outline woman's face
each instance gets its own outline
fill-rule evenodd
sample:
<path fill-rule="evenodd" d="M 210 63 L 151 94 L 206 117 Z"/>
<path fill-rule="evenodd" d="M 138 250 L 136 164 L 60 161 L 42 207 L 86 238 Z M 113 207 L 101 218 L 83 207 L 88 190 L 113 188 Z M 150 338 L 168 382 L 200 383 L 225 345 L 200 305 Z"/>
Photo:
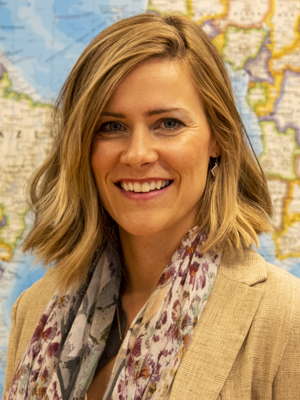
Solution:
<path fill-rule="evenodd" d="M 138 66 L 124 78 L 113 94 L 100 118 L 99 128 L 95 135 L 92 154 L 92 167 L 102 203 L 112 217 L 124 231 L 134 235 L 149 235 L 161 233 L 172 234 L 175 230 L 184 234 L 194 225 L 198 206 L 205 187 L 209 158 L 219 156 L 219 146 L 211 134 L 201 102 L 185 67 L 178 61 L 149 60 Z"/>

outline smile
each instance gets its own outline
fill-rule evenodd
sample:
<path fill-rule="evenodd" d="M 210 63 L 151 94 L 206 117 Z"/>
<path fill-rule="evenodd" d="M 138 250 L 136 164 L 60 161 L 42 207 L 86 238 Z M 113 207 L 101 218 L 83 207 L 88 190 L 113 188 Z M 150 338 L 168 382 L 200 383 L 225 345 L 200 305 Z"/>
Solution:
<path fill-rule="evenodd" d="M 156 181 L 152 180 L 153 181 L 147 181 L 142 183 L 138 182 L 119 182 L 120 187 L 127 192 L 129 191 L 137 193 L 147 193 L 151 191 L 160 190 L 168 186 L 173 182 L 169 180 L 160 180 Z"/>

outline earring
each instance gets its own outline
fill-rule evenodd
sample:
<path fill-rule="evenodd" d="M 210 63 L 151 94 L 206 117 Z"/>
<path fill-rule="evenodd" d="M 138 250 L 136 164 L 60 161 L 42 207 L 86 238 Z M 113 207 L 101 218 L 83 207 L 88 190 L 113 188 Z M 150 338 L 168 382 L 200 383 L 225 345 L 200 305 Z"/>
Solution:
<path fill-rule="evenodd" d="M 213 177 L 213 179 L 215 179 L 218 173 L 219 163 L 218 165 L 217 159 L 215 159 L 215 163 L 212 169 L 211 168 L 211 173 Z"/>

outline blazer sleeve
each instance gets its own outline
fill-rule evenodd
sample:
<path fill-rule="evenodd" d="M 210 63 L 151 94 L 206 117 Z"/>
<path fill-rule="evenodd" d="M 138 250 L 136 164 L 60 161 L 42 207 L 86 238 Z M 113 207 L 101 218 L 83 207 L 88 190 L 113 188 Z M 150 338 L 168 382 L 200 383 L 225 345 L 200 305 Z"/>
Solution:
<path fill-rule="evenodd" d="M 298 306 L 295 313 L 294 328 L 291 334 L 291 336 L 287 344 L 286 348 L 273 384 L 273 400 L 279 400 L 283 399 L 288 400 L 300 399 L 300 302 L 298 302 Z"/>
<path fill-rule="evenodd" d="M 25 293 L 24 291 L 18 298 L 14 304 L 11 311 L 11 328 L 9 338 L 8 348 L 7 355 L 5 371 L 5 380 L 4 385 L 3 394 L 5 394 L 9 387 L 12 381 L 14 372 L 16 367 L 15 362 L 16 364 L 16 356 L 18 344 L 18 341 L 16 333 L 16 319 L 18 305 Z"/>
<path fill-rule="evenodd" d="M 12 308 L 11 315 L 11 320 L 12 318 L 9 340 L 5 373 L 5 380 L 3 392 L 3 397 L 11 385 L 15 371 L 21 359 L 38 323 L 39 319 L 46 307 L 52 296 L 56 290 L 56 282 L 49 269 L 44 277 L 36 282 L 28 289 L 23 292 L 16 301 Z"/>

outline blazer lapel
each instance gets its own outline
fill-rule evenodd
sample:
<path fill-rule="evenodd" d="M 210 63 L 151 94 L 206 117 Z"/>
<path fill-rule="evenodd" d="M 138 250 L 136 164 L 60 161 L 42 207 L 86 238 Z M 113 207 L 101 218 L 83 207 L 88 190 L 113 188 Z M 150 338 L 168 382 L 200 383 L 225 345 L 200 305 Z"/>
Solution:
<path fill-rule="evenodd" d="M 265 262 L 255 251 L 249 251 L 245 259 L 245 254 L 242 260 L 229 261 L 225 256 L 222 262 L 211 293 L 202 315 L 193 333 L 192 338 L 178 369 L 171 392 L 170 400 L 196 399 L 201 400 L 216 400 L 219 395 L 241 347 L 250 328 L 253 319 L 264 293 L 264 289 L 251 287 L 257 283 L 266 280 L 266 273 Z"/>

